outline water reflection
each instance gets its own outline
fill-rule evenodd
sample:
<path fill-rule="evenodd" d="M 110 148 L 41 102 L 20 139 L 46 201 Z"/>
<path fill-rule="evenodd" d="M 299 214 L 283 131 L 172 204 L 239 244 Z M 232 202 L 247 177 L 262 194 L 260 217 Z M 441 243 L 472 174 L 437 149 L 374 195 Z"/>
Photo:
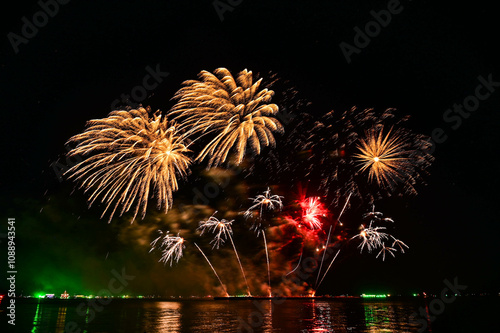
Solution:
<path fill-rule="evenodd" d="M 66 315 L 67 308 L 65 305 L 64 307 L 60 307 L 59 310 L 56 324 L 56 328 L 55 333 L 63 333 L 65 329 Z"/>
<path fill-rule="evenodd" d="M 257 300 L 215 301 L 211 300 L 183 301 L 163 301 L 115 300 L 97 310 L 87 300 L 80 302 L 53 302 L 41 300 L 24 304 L 20 302 L 17 309 L 20 315 L 29 317 L 33 319 L 24 323 L 29 326 L 22 332 L 64 332 L 67 324 L 73 322 L 81 333 L 93 332 L 196 332 L 297 332 L 301 333 L 330 332 L 418 332 L 419 323 L 410 323 L 409 317 L 421 304 L 402 301 L 374 301 L 359 299 L 333 299 L 328 300 Z"/>
<path fill-rule="evenodd" d="M 144 312 L 142 316 L 143 327 L 148 332 L 181 332 L 181 304 L 177 302 L 155 302 L 153 303 L 148 303 L 144 304 Z"/>

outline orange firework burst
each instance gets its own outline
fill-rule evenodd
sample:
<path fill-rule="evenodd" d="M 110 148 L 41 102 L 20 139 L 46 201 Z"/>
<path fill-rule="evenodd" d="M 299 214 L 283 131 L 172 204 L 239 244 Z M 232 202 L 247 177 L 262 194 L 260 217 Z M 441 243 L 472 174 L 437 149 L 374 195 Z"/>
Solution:
<path fill-rule="evenodd" d="M 191 160 L 187 155 L 188 151 L 183 135 L 179 135 L 174 124 L 170 124 L 158 114 L 154 114 L 150 120 L 147 110 L 142 107 L 136 110 L 111 112 L 107 118 L 88 121 L 88 127 L 83 133 L 73 136 L 68 142 L 76 142 L 77 146 L 67 154 L 71 155 L 80 155 L 84 157 L 83 161 L 68 170 L 70 177 L 78 181 L 85 191 L 93 191 L 89 198 L 90 206 L 101 196 L 101 202 L 106 203 L 106 207 L 101 217 L 114 205 L 109 222 L 120 205 L 121 207 L 120 215 L 128 211 L 135 204 L 134 220 L 142 207 L 142 218 L 145 216 L 148 200 L 151 195 L 156 195 L 158 208 L 164 207 L 166 213 L 172 204 L 172 193 L 178 189 L 177 176 L 186 177 Z"/>
<path fill-rule="evenodd" d="M 231 149 L 236 152 L 236 164 L 239 165 L 242 161 L 248 145 L 257 156 L 265 146 L 275 146 L 275 139 L 272 132 L 284 132 L 281 124 L 275 117 L 278 111 L 278 105 L 269 103 L 274 93 L 272 90 L 264 89 L 259 91 L 261 79 L 253 83 L 252 71 L 243 70 L 235 80 L 229 71 L 224 68 L 219 68 L 214 71 L 215 75 L 205 70 L 199 73 L 200 80 L 191 80 L 184 82 L 185 86 L 178 91 L 174 97 L 179 102 L 171 109 L 171 114 L 182 123 L 182 127 L 191 133 L 200 133 L 204 135 L 210 133 L 215 135 L 202 150 L 196 159 L 201 161 L 209 156 L 209 166 L 218 166 L 225 162 Z"/>
<path fill-rule="evenodd" d="M 361 138 L 357 146 L 359 153 L 355 154 L 354 158 L 358 160 L 359 169 L 362 173 L 368 171 L 368 178 L 371 182 L 376 181 L 379 186 L 392 189 L 396 183 L 406 183 L 411 187 L 415 182 L 411 175 L 415 165 L 413 151 L 405 138 L 397 132 L 393 133 L 391 128 L 385 135 L 383 130 L 383 126 L 373 128 L 367 132 L 365 138 Z"/>

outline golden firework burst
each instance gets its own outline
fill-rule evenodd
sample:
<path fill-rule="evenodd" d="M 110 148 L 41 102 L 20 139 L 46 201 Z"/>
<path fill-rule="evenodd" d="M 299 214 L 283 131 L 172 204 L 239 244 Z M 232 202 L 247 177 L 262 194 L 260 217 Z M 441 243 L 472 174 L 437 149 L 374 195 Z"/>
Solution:
<path fill-rule="evenodd" d="M 382 187 L 387 187 L 391 188 L 397 183 L 412 180 L 411 173 L 408 172 L 412 162 L 412 151 L 408 149 L 408 145 L 404 137 L 396 133 L 392 133 L 392 129 L 385 134 L 382 126 L 377 126 L 368 131 L 365 138 L 360 139 L 359 144 L 357 144 L 358 153 L 353 156 L 358 160 L 361 173 L 362 172 L 368 171 L 368 177 L 369 181 L 376 181 Z"/>
<path fill-rule="evenodd" d="M 164 207 L 166 213 L 172 204 L 172 193 L 178 189 L 177 176 L 184 177 L 188 174 L 191 159 L 186 155 L 189 151 L 185 143 L 185 137 L 179 134 L 174 123 L 170 124 L 157 113 L 150 118 L 146 109 L 140 108 L 134 110 L 124 111 L 113 111 L 106 118 L 89 121 L 84 132 L 73 137 L 68 141 L 77 143 L 76 147 L 67 154 L 72 155 L 82 155 L 83 161 L 67 171 L 74 180 L 80 183 L 80 187 L 92 192 L 89 198 L 89 207 L 99 198 L 102 203 L 107 203 L 101 218 L 110 207 L 114 207 L 110 215 L 110 222 L 118 207 L 121 206 L 120 216 L 135 204 L 133 221 L 141 209 L 143 219 L 146 212 L 148 200 L 151 196 L 156 196 L 158 209 Z"/>
<path fill-rule="evenodd" d="M 262 147 L 275 146 L 275 140 L 273 132 L 283 132 L 283 126 L 275 117 L 279 107 L 275 104 L 268 104 L 275 92 L 267 89 L 259 90 L 262 81 L 260 79 L 254 83 L 252 72 L 245 69 L 234 79 L 230 72 L 224 68 L 218 68 L 212 73 L 205 71 L 199 73 L 200 80 L 190 80 L 184 82 L 184 87 L 179 90 L 173 98 L 179 100 L 169 113 L 182 124 L 182 129 L 191 135 L 195 133 L 203 135 L 213 134 L 208 143 L 201 151 L 196 159 L 200 161 L 209 156 L 209 167 L 220 165 L 226 161 L 231 150 L 236 152 L 236 164 L 238 165 L 242 162 L 248 145 L 256 155 L 260 154 Z"/>

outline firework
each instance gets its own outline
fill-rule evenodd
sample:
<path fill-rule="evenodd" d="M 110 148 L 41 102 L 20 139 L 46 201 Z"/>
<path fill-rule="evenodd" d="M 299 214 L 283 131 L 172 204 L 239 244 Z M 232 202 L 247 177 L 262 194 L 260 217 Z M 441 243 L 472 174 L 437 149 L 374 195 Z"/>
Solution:
<path fill-rule="evenodd" d="M 228 221 L 224 219 L 220 220 L 213 216 L 218 212 L 215 212 L 208 220 L 202 221 L 199 224 L 198 230 L 202 230 L 201 231 L 200 235 L 203 235 L 204 232 L 207 231 L 214 233 L 215 235 L 213 239 L 209 244 L 213 244 L 213 248 L 217 247 L 217 249 L 222 245 L 223 245 L 226 239 L 231 236 L 232 232 L 231 226 L 234 220 Z"/>
<path fill-rule="evenodd" d="M 322 227 L 322 223 L 320 219 L 321 217 L 325 217 L 328 211 L 324 207 L 322 203 L 320 202 L 319 197 L 311 197 L 300 201 L 299 203 L 302 209 L 302 222 L 306 225 L 312 230 L 316 229 L 320 229 Z"/>
<path fill-rule="evenodd" d="M 367 228 L 363 225 L 361 225 L 361 231 L 350 239 L 360 238 L 361 242 L 359 246 L 361 254 L 366 246 L 368 252 L 370 252 L 374 249 L 378 248 L 382 246 L 384 240 L 388 239 L 389 235 L 381 231 L 387 229 L 384 227 L 374 227 L 370 226 Z"/>
<path fill-rule="evenodd" d="M 385 261 L 385 257 L 386 253 L 388 253 L 395 257 L 394 253 L 392 253 L 396 251 L 397 250 L 391 247 L 386 247 L 384 243 L 382 243 L 382 247 L 380 251 L 377 255 L 376 258 L 378 258 L 382 253 L 382 260 Z"/>
<path fill-rule="evenodd" d="M 249 200 L 253 200 L 253 204 L 244 214 L 245 218 L 252 217 L 255 209 L 259 209 L 260 213 L 257 220 L 258 222 L 254 223 L 253 227 L 251 227 L 257 231 L 257 236 L 262 233 L 264 244 L 266 256 L 268 278 L 269 292 L 269 296 L 273 295 L 272 294 L 271 289 L 271 285 L 269 256 L 266 237 L 264 228 L 262 227 L 263 213 L 263 209 L 266 209 L 270 211 L 277 209 L 281 210 L 283 207 L 282 200 L 283 196 L 275 195 L 271 195 L 271 191 L 269 187 L 263 194 Z"/>
<path fill-rule="evenodd" d="M 270 152 L 272 160 L 269 165 L 278 169 L 277 176 L 281 181 L 290 182 L 290 180 L 305 181 L 322 192 L 325 202 L 330 206 L 340 206 L 344 198 L 351 194 L 351 204 L 373 203 L 377 199 L 394 194 L 416 194 L 415 184 L 423 183 L 422 176 L 434 158 L 428 153 L 431 144 L 427 136 L 417 134 L 406 128 L 405 124 L 409 117 L 396 117 L 394 108 L 377 112 L 372 109 L 358 109 L 354 107 L 344 112 L 338 113 L 331 111 L 317 119 L 307 114 L 300 114 L 291 125 L 292 129 L 286 132 L 284 139 L 280 141 L 277 148 Z M 387 165 L 386 169 L 374 168 L 381 162 L 381 156 L 375 156 L 376 149 L 366 150 L 365 145 L 375 147 L 380 133 L 382 144 L 387 136 L 384 149 Z M 394 164 L 397 164 L 397 169 L 392 171 Z M 296 179 L 299 174 L 302 179 Z M 387 152 L 394 156 L 387 156 Z M 362 169 L 367 164 L 366 168 Z"/>
<path fill-rule="evenodd" d="M 178 189 L 177 177 L 184 177 L 189 173 L 190 158 L 186 155 L 189 151 L 186 145 L 184 136 L 178 134 L 175 123 L 169 123 L 157 113 L 150 118 L 146 109 L 140 108 L 136 110 L 122 111 L 113 111 L 106 118 L 89 121 L 87 127 L 83 133 L 73 136 L 69 141 L 78 145 L 67 154 L 71 156 L 80 154 L 84 157 L 83 161 L 67 171 L 72 179 L 80 183 L 80 187 L 92 193 L 89 198 L 89 208 L 99 197 L 101 203 L 107 204 L 101 217 L 114 205 L 108 221 L 112 219 L 117 209 L 121 206 L 120 216 L 131 209 L 135 205 L 132 223 L 139 211 L 145 216 L 148 200 L 152 196 L 156 196 L 158 209 L 163 208 L 167 212 L 172 205 L 172 193 Z"/>
<path fill-rule="evenodd" d="M 360 227 L 360 232 L 351 238 L 351 240 L 358 238 L 362 241 L 358 246 L 360 249 L 361 254 L 366 246 L 367 252 L 371 252 L 376 249 L 380 249 L 380 251 L 375 258 L 377 258 L 382 254 L 382 260 L 385 260 L 385 254 L 388 253 L 395 257 L 394 252 L 397 252 L 396 245 L 403 254 L 405 249 L 410 248 L 404 242 L 385 232 L 386 227 L 375 225 L 382 222 L 389 222 L 394 223 L 393 219 L 384 217 L 382 212 L 375 212 L 374 205 L 371 211 L 363 215 L 363 219 L 369 219 L 370 221 L 367 227 L 362 224 Z M 393 241 L 392 246 L 386 246 L 385 241 L 391 240 Z"/>
<path fill-rule="evenodd" d="M 215 233 L 215 238 L 210 242 L 219 248 L 219 245 L 224 243 L 225 239 L 228 237 L 230 240 L 238 262 L 247 288 L 247 292 L 250 297 L 251 295 L 249 287 L 244 270 L 243 268 L 237 251 L 232 237 L 232 232 L 231 225 L 234 220 L 228 221 L 224 219 L 219 221 L 214 215 L 218 212 L 217 211 L 207 220 L 199 222 L 199 229 L 202 235 L 205 230 L 208 230 Z"/>
<path fill-rule="evenodd" d="M 162 262 L 162 260 L 165 264 L 170 261 L 170 267 L 175 259 L 177 263 L 183 255 L 183 250 L 185 247 L 184 242 L 185 242 L 184 238 L 178 236 L 171 236 L 168 231 L 164 236 L 162 231 L 159 229 L 160 236 L 151 242 L 151 247 L 150 252 L 156 249 L 158 243 L 160 240 L 159 248 L 162 249 L 162 255 L 159 261 Z"/>
<path fill-rule="evenodd" d="M 215 269 L 211 263 L 208 258 L 201 249 L 195 242 L 194 244 L 198 249 L 206 260 L 210 266 L 222 287 L 224 291 L 226 297 L 229 296 L 225 287 Z"/>
<path fill-rule="evenodd" d="M 372 182 L 375 180 L 380 187 L 393 189 L 397 183 L 406 183 L 406 186 L 413 187 L 415 182 L 412 177 L 414 166 L 412 154 L 413 152 L 403 136 L 396 132 L 394 133 L 390 129 L 384 136 L 384 129 L 382 125 L 380 128 L 374 128 L 367 132 L 366 137 L 361 139 L 357 146 L 359 153 L 353 155 L 358 162 L 360 172 L 368 172 L 368 180 Z"/>
<path fill-rule="evenodd" d="M 249 218 L 249 217 L 253 216 L 253 211 L 258 208 L 260 212 L 258 219 L 262 221 L 263 215 L 263 209 L 266 209 L 270 211 L 277 209 L 281 210 L 283 207 L 282 200 L 283 196 L 275 195 L 271 195 L 271 191 L 269 187 L 265 190 L 263 195 L 258 195 L 254 198 L 250 198 L 250 200 L 253 200 L 253 204 L 244 214 L 245 218 Z"/>
<path fill-rule="evenodd" d="M 210 134 L 214 135 L 195 159 L 202 161 L 209 156 L 209 167 L 224 164 L 231 150 L 236 152 L 236 164 L 239 165 L 242 161 L 248 145 L 257 156 L 261 153 L 262 147 L 275 146 L 274 132 L 283 133 L 283 126 L 275 117 L 278 112 L 278 106 L 274 104 L 268 104 L 274 94 L 272 90 L 264 89 L 259 91 L 261 80 L 254 82 L 252 72 L 244 69 L 235 80 L 226 68 L 218 68 L 212 73 L 203 70 L 199 75 L 200 81 L 196 80 L 185 81 L 184 86 L 174 96 L 178 101 L 169 113 L 182 122 L 182 128 L 194 133 L 203 135 Z"/>
<path fill-rule="evenodd" d="M 394 248 L 396 247 L 394 246 L 398 246 L 401 252 L 401 253 L 405 253 L 404 248 L 408 248 L 410 247 L 403 242 L 402 241 L 391 236 L 392 240 L 393 238 L 393 243 L 391 247 Z"/>

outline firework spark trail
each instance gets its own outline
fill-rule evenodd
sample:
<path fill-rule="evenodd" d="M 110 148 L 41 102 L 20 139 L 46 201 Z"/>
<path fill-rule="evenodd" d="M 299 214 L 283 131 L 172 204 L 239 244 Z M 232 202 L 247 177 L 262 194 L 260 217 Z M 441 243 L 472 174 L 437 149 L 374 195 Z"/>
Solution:
<path fill-rule="evenodd" d="M 284 276 L 286 276 L 290 275 L 292 273 L 296 270 L 297 270 L 300 264 L 303 254 L 303 250 L 304 250 L 302 246 L 301 256 L 300 254 L 299 260 L 296 267 L 291 271 Z"/>
<path fill-rule="evenodd" d="M 212 269 L 217 278 L 221 285 L 225 293 L 225 296 L 228 297 L 229 295 L 225 287 L 215 269 L 212 265 L 211 263 L 199 246 L 195 243 L 194 244 L 198 249 L 206 260 Z"/>
<path fill-rule="evenodd" d="M 160 229 L 160 236 L 150 243 L 151 247 L 150 252 L 152 252 L 156 247 L 157 242 L 162 238 L 163 238 L 158 248 L 163 248 L 161 257 L 159 260 L 159 262 L 163 261 L 166 264 L 169 260 L 171 267 L 174 259 L 177 263 L 183 255 L 183 250 L 185 247 L 184 243 L 185 241 L 183 237 L 177 236 L 171 236 L 168 231 L 163 237 L 163 233 Z"/>
<path fill-rule="evenodd" d="M 269 294 L 270 298 L 272 296 L 271 285 L 270 268 L 269 256 L 268 251 L 267 243 L 265 233 L 265 231 L 262 232 L 265 247 L 266 255 L 267 266 L 268 276 Z"/>
<path fill-rule="evenodd" d="M 380 251 L 377 255 L 376 258 L 378 258 L 382 253 L 382 260 L 385 261 L 385 257 L 386 253 L 390 253 L 394 258 L 395 256 L 393 252 L 397 251 L 397 250 L 391 247 L 386 247 L 384 243 L 382 243 L 382 247 Z"/>
<path fill-rule="evenodd" d="M 215 234 L 214 239 L 209 244 L 213 244 L 213 248 L 217 247 L 217 249 L 222 245 L 223 245 L 228 236 L 232 231 L 231 226 L 234 220 L 228 221 L 224 219 L 219 220 L 214 216 L 217 212 L 216 210 L 209 219 L 205 221 L 200 221 L 199 225 L 198 230 L 201 230 L 200 236 L 207 230 L 211 231 Z"/>
<path fill-rule="evenodd" d="M 405 243 L 391 235 L 380 230 L 386 230 L 386 227 L 375 226 L 376 223 L 381 222 L 388 222 L 395 223 L 391 218 L 384 218 L 383 213 L 375 211 L 374 206 L 372 206 L 372 211 L 369 212 L 363 215 L 364 220 L 368 218 L 371 220 L 367 228 L 362 223 L 360 232 L 351 238 L 351 240 L 357 238 L 361 239 L 361 243 L 357 247 L 361 249 L 360 252 L 361 254 L 366 246 L 368 252 L 371 253 L 373 250 L 380 249 L 380 250 L 376 257 L 377 258 L 382 254 L 382 260 L 385 261 L 386 253 L 388 253 L 395 257 L 394 252 L 398 251 L 394 246 L 398 246 L 401 253 L 405 253 L 405 248 L 410 248 Z M 391 247 L 385 245 L 385 241 L 387 241 L 391 238 L 393 242 Z"/>
<path fill-rule="evenodd" d="M 259 207 L 260 214 L 257 219 L 258 222 L 254 221 L 254 224 L 251 229 L 255 229 L 257 232 L 257 236 L 262 232 L 265 247 L 266 255 L 267 267 L 269 290 L 269 296 L 273 295 L 272 294 L 271 289 L 271 285 L 269 255 L 265 233 L 265 229 L 262 225 L 263 217 L 263 209 L 266 208 L 271 211 L 277 209 L 282 210 L 283 206 L 282 200 L 283 196 L 275 195 L 271 195 L 271 191 L 269 186 L 263 195 L 258 195 L 254 198 L 250 198 L 250 200 L 253 200 L 253 205 L 244 213 L 244 217 L 247 218 L 253 216 L 253 210 Z"/>
<path fill-rule="evenodd" d="M 316 289 L 317 290 L 320 286 L 322 282 L 326 276 L 329 270 L 336 259 L 341 250 L 342 249 L 339 249 L 334 257 L 332 261 L 325 272 L 325 273 L 317 286 Z"/>
<path fill-rule="evenodd" d="M 317 285 L 318 283 L 318 281 L 321 271 L 324 260 L 325 258 L 327 248 L 328 250 L 329 241 L 332 230 L 332 226 L 330 226 L 328 234 L 324 252 L 322 258 L 318 272 L 315 284 Z M 339 224 L 342 225 L 341 221 L 340 220 L 346 208 L 352 194 L 353 193 L 350 193 L 339 215 L 338 220 Z"/>
<path fill-rule="evenodd" d="M 240 259 L 238 254 L 233 240 L 231 234 L 229 234 L 229 237 L 231 242 L 237 259 L 240 266 L 241 271 L 244 278 L 245 283 L 247 288 L 247 292 L 248 296 L 252 296 L 250 290 L 246 277 L 245 273 L 242 266 Z"/>
<path fill-rule="evenodd" d="M 214 215 L 218 212 L 216 210 L 209 219 L 204 221 L 200 221 L 198 229 L 201 230 L 201 236 L 207 228 L 211 232 L 215 233 L 215 237 L 210 243 L 214 243 L 213 247 L 217 246 L 219 249 L 219 245 L 224 243 L 225 239 L 229 238 L 233 247 L 234 251 L 242 273 L 247 289 L 248 295 L 251 296 L 249 286 L 237 251 L 232 237 L 232 230 L 231 225 L 234 220 L 228 221 L 224 219 L 219 221 Z"/>
<path fill-rule="evenodd" d="M 89 198 L 89 208 L 100 197 L 100 202 L 106 205 L 101 219 L 111 207 L 110 223 L 117 209 L 121 206 L 120 216 L 129 211 L 135 203 L 134 215 L 131 222 L 135 219 L 140 210 L 145 217 L 148 200 L 152 193 L 157 197 L 157 208 L 165 207 L 165 213 L 172 207 L 172 193 L 178 190 L 177 177 L 185 178 L 189 172 L 190 158 L 186 155 L 189 151 L 186 145 L 186 139 L 184 135 L 180 135 L 177 127 L 174 123 L 170 123 L 157 112 L 150 117 L 147 110 L 141 107 L 136 110 L 123 111 L 113 111 L 105 118 L 88 121 L 87 127 L 83 133 L 74 136 L 67 142 L 77 142 L 77 147 L 68 152 L 68 156 L 80 155 L 84 157 L 83 161 L 69 169 L 65 174 L 69 174 L 71 178 L 80 183 L 79 187 L 92 192 Z"/>
<path fill-rule="evenodd" d="M 244 214 L 245 218 L 250 218 L 253 214 L 253 210 L 258 207 L 260 207 L 260 214 L 258 218 L 262 221 L 263 211 L 264 207 L 270 210 L 274 210 L 276 206 L 280 211 L 283 207 L 282 200 L 283 196 L 276 195 L 272 195 L 269 186 L 265 192 L 264 190 L 264 195 L 259 195 L 254 198 L 249 200 L 253 200 L 253 204 Z"/>
<path fill-rule="evenodd" d="M 320 274 L 324 260 L 328 247 L 329 240 L 330 238 L 330 234 L 332 230 L 332 227 L 331 224 L 329 230 L 325 247 L 322 258 L 318 272 L 317 277 L 315 283 L 315 285 L 317 285 Z"/>

